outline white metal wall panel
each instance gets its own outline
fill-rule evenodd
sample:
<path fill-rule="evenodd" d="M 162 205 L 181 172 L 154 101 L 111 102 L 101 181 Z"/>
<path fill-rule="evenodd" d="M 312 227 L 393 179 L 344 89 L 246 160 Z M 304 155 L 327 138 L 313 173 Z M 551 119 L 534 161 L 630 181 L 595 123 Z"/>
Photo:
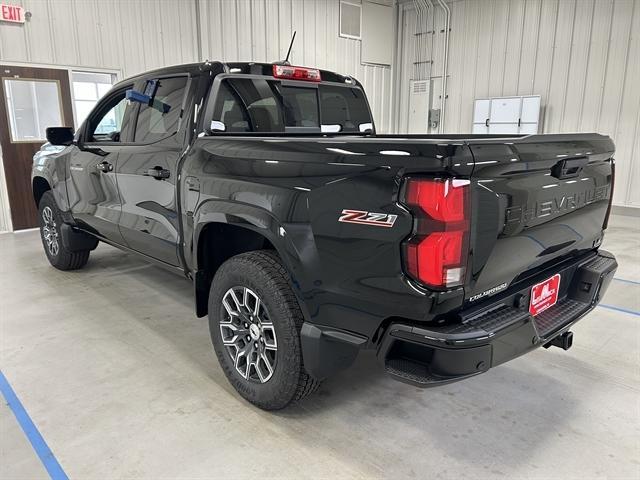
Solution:
<path fill-rule="evenodd" d="M 622 171 L 631 180 L 626 183 L 626 197 L 629 203 L 640 206 L 640 69 L 640 2 L 636 2 L 635 9 L 632 19 L 631 30 L 627 54 L 626 69 L 623 85 L 622 95 L 619 99 L 619 112 L 616 127 L 613 135 L 617 140 L 617 153 L 616 157 L 621 159 L 630 158 L 632 162 L 624 162 L 627 169 Z"/>
<path fill-rule="evenodd" d="M 553 53 L 551 60 L 552 64 L 551 74 L 545 101 L 547 108 L 543 127 L 544 131 L 561 131 L 561 120 L 565 103 L 568 77 L 570 66 L 572 44 L 573 28 L 573 22 L 575 18 L 576 1 L 560 1 L 557 17 L 557 28 Z"/>
<path fill-rule="evenodd" d="M 0 62 L 30 62 L 34 63 L 120 70 L 125 77 L 165 65 L 197 61 L 197 43 L 195 23 L 195 1 L 151 0 L 124 2 L 93 0 L 13 0 L 34 15 L 23 26 L 6 24 L 0 25 Z M 392 80 L 390 67 L 361 64 L 361 41 L 338 37 L 339 0 L 200 0 L 203 57 L 211 59 L 250 61 L 273 61 L 284 58 L 293 30 L 299 31 L 291 55 L 292 62 L 333 70 L 354 76 L 362 82 L 369 93 L 371 105 L 379 131 L 383 132 L 391 130 L 391 112 Z"/>
<path fill-rule="evenodd" d="M 526 0 L 511 0 L 508 5 L 508 25 L 507 30 L 506 45 L 502 91 L 502 96 L 518 95 L 519 81 L 522 60 L 522 53 L 523 36 L 525 19 L 525 6 Z"/>
<path fill-rule="evenodd" d="M 361 29 L 362 41 L 362 62 L 376 64 L 391 66 L 393 59 L 394 40 L 393 21 L 393 8 L 386 5 L 381 5 L 365 1 L 362 5 L 362 25 Z"/>
<path fill-rule="evenodd" d="M 560 132 L 597 132 L 610 135 L 616 143 L 617 176 L 614 203 L 619 205 L 640 206 L 640 54 L 640 0 L 450 0 L 451 24 L 445 131 L 465 133 L 472 130 L 473 103 L 476 98 L 519 95 L 542 95 L 541 131 L 545 133 Z M 398 132 L 406 131 L 406 115 L 413 56 L 413 38 L 416 14 L 411 1 L 400 5 L 399 33 L 398 72 L 400 95 L 394 126 Z M 443 42 L 441 9 L 437 9 L 434 53 L 441 51 Z M 439 57 L 434 55 L 433 71 L 438 83 L 441 67 Z M 439 105 L 440 99 L 433 97 L 432 108 Z"/>
<path fill-rule="evenodd" d="M 33 15 L 24 25 L 0 24 L 0 62 L 27 62 L 48 65 L 57 65 L 121 70 L 124 76 L 130 76 L 146 70 L 164 65 L 196 61 L 195 3 L 188 1 L 158 0 L 147 0 L 135 2 L 122 2 L 95 0 L 12 0 L 13 4 L 21 5 Z"/>
<path fill-rule="evenodd" d="M 500 0 L 502 1 L 492 3 L 491 8 L 486 10 L 490 13 L 490 18 L 487 23 L 481 23 L 476 26 L 475 32 L 477 40 L 486 42 L 485 48 L 491 52 L 489 68 L 489 81 L 486 92 L 482 93 L 478 91 L 481 96 L 500 96 L 504 85 L 505 71 L 507 50 L 509 39 L 508 33 L 509 23 L 509 15 L 511 11 L 511 5 L 509 0 Z M 488 41 L 481 39 L 481 30 L 485 29 L 487 24 L 491 32 Z M 482 9 L 482 5 L 475 5 L 476 8 Z"/>
<path fill-rule="evenodd" d="M 485 42 L 482 48 L 478 48 L 476 54 L 476 65 L 474 78 L 475 90 L 479 97 L 484 97 L 489 96 L 489 81 L 491 69 L 491 52 L 490 43 Z M 486 29 L 490 32 L 490 24 L 492 20 L 492 8 L 478 8 L 478 13 L 476 19 L 477 28 L 476 33 L 479 33 L 481 29 Z M 440 73 L 441 67 L 441 62 L 438 58 L 437 63 L 437 69 Z"/>
<path fill-rule="evenodd" d="M 476 74 L 479 67 L 479 60 L 475 50 L 471 50 L 470 46 L 484 40 L 480 38 L 480 31 L 484 28 L 478 21 L 482 8 L 478 2 L 455 3 L 452 12 L 451 38 L 455 36 L 463 38 L 461 42 L 451 42 L 452 46 L 457 45 L 456 51 L 451 50 L 449 58 L 449 80 L 448 103 L 445 130 L 451 131 L 451 125 L 456 123 L 462 119 L 470 126 L 472 122 L 473 104 L 475 98 L 492 95 L 497 96 L 494 91 L 487 92 L 483 95 L 476 95 L 477 78 Z M 462 20 L 462 30 L 454 23 Z M 456 82 L 455 77 L 462 77 L 462 82 Z M 500 22 L 494 22 L 494 25 L 500 25 Z M 483 48 L 489 49 L 486 43 Z M 498 79 L 501 85 L 502 76 Z M 454 71 L 460 74 L 452 75 Z M 504 58 L 502 53 L 499 58 Z"/>
<path fill-rule="evenodd" d="M 579 115 L 579 130 L 584 130 L 597 124 L 600 112 L 600 100 L 602 93 L 602 86 L 605 81 L 605 76 L 607 69 L 602 65 L 606 65 L 609 51 L 609 41 L 613 18 L 613 1 L 596 1 L 594 15 L 595 22 L 591 34 L 590 52 L 584 74 L 585 78 L 585 94 L 581 106 L 581 111 Z M 590 99 L 586 98 L 588 92 Z"/>
<path fill-rule="evenodd" d="M 145 70 L 171 64 L 191 62 L 197 60 L 195 25 L 195 1 L 149 0 L 134 2 L 124 2 L 93 0 L 11 0 L 12 4 L 20 5 L 32 13 L 32 17 L 23 25 L 0 23 L 0 63 L 10 63 L 14 62 L 47 65 L 71 66 L 80 70 L 84 68 L 119 70 L 123 76 L 130 76 Z M 4 172 L 0 167 L 0 231 L 8 230 L 10 225 L 4 176 Z"/>
<path fill-rule="evenodd" d="M 298 32 L 290 57 L 292 63 L 332 70 L 353 76 L 362 82 L 368 94 L 377 128 L 381 133 L 392 130 L 391 117 L 392 80 L 391 67 L 361 64 L 361 41 L 338 37 L 339 0 L 200 0 L 203 56 L 208 59 L 271 62 L 285 58 L 293 30 Z"/>
<path fill-rule="evenodd" d="M 529 0 L 525 2 L 524 24 L 522 38 L 521 58 L 519 60 L 520 64 L 520 68 L 518 84 L 518 95 L 533 94 L 537 55 L 537 48 L 539 40 L 540 20 L 540 14 L 542 6 L 542 0 Z"/>
<path fill-rule="evenodd" d="M 196 1 L 200 11 L 203 60 L 274 61 L 284 58 L 294 29 L 298 32 L 291 56 L 292 62 L 336 71 L 353 76 L 361 81 L 367 90 L 377 127 L 381 133 L 392 130 L 392 80 L 391 67 L 361 64 L 361 41 L 338 37 L 339 0 L 145 0 L 132 1 L 102 0 L 12 0 L 12 4 L 20 5 L 32 13 L 32 18 L 23 25 L 0 24 L 0 62 L 14 62 L 118 70 L 126 77 L 151 69 L 167 65 L 197 61 Z M 6 227 L 0 217 L 0 230 Z M 4 182 L 0 171 L 0 184 Z"/>

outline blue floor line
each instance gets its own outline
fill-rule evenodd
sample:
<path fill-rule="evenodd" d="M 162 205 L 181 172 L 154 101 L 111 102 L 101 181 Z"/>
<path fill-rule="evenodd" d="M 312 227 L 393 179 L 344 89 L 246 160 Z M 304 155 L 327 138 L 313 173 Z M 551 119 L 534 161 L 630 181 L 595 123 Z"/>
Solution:
<path fill-rule="evenodd" d="M 2 371 L 0 371 L 0 389 L 5 399 L 7 404 L 12 411 L 22 429 L 52 480 L 68 480 L 68 477 L 58 462 L 42 436 L 24 408 Z"/>
<path fill-rule="evenodd" d="M 640 282 L 631 280 L 614 277 L 614 280 L 625 283 L 640 285 Z"/>
<path fill-rule="evenodd" d="M 620 307 L 613 306 L 600 303 L 598 306 L 607 309 L 624 313 L 630 314 L 636 316 L 640 316 L 640 312 L 633 310 Z"/>

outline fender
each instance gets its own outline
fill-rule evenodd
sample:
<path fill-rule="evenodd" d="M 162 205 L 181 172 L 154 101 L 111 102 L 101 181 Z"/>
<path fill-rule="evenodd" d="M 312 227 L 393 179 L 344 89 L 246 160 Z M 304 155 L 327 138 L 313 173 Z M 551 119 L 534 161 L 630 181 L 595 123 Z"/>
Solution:
<path fill-rule="evenodd" d="M 303 300 L 303 292 L 308 281 L 304 272 L 300 251 L 295 244 L 295 238 L 299 225 L 289 226 L 281 222 L 271 213 L 266 210 L 253 205 L 228 200 L 208 199 L 199 205 L 193 216 L 193 233 L 192 248 L 186 249 L 185 254 L 186 259 L 193 267 L 196 298 L 196 305 L 200 304 L 196 296 L 209 293 L 201 291 L 203 280 L 201 267 L 198 263 L 199 240 L 205 227 L 213 223 L 232 225 L 258 233 L 271 243 L 282 260 L 291 278 L 291 284 L 306 321 L 311 317 Z"/>
<path fill-rule="evenodd" d="M 53 194 L 57 204 L 62 212 L 69 212 L 70 210 L 66 186 L 67 170 L 67 154 L 70 147 L 66 147 L 60 151 L 58 147 L 46 145 L 34 155 L 33 161 L 32 178 L 32 189 L 37 182 L 43 180 L 47 183 Z M 37 208 L 38 192 L 33 191 L 35 201 Z M 72 221 L 70 214 L 64 221 Z"/>
<path fill-rule="evenodd" d="M 304 300 L 306 288 L 313 288 L 304 274 L 301 251 L 295 244 L 310 246 L 311 228 L 309 223 L 284 224 L 268 211 L 255 206 L 227 200 L 209 200 L 202 203 L 194 214 L 193 257 L 195 269 L 194 286 L 197 316 L 205 316 L 199 307 L 208 296 L 208 279 L 198 264 L 198 243 L 205 227 L 212 224 L 228 224 L 258 233 L 265 238 L 273 245 L 290 275 L 292 288 L 304 317 L 304 321 L 301 332 L 301 345 L 305 368 L 315 378 L 320 380 L 348 367 L 353 363 L 360 349 L 364 347 L 368 337 L 329 327 L 318 326 L 310 321 L 309 302 Z"/>

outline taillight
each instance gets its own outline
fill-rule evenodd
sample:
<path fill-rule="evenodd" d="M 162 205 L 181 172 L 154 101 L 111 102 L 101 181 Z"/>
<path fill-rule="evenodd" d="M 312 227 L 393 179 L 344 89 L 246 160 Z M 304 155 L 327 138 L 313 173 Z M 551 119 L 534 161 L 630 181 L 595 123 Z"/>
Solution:
<path fill-rule="evenodd" d="M 320 71 L 317 69 L 303 67 L 284 65 L 273 65 L 273 76 L 277 78 L 308 81 L 320 82 L 321 78 Z"/>
<path fill-rule="evenodd" d="M 430 287 L 445 288 L 456 286 L 464 283 L 469 240 L 469 181 L 457 179 L 437 179 L 409 178 L 405 181 L 402 202 L 410 208 L 416 218 L 414 233 L 403 245 L 406 271 L 414 279 Z"/>

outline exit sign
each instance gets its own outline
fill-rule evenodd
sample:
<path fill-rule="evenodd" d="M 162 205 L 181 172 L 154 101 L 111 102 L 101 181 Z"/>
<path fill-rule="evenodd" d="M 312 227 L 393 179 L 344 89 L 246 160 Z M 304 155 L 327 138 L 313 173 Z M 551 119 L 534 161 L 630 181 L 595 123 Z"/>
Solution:
<path fill-rule="evenodd" d="M 4 4 L 0 4 L 0 21 L 16 23 L 25 23 L 24 9 L 22 7 Z"/>

